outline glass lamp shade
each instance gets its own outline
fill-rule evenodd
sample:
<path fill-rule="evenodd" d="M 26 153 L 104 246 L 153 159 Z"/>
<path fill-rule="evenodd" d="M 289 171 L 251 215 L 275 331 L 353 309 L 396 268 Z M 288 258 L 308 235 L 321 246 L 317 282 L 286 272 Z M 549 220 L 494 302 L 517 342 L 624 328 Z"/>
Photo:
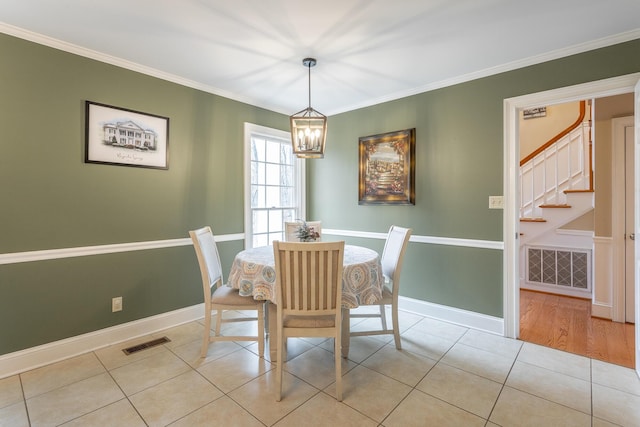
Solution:
<path fill-rule="evenodd" d="M 327 126 L 327 117 L 316 111 L 310 107 L 309 107 L 291 116 L 290 117 L 292 145 L 294 154 L 300 158 L 323 158 L 325 146 Z"/>

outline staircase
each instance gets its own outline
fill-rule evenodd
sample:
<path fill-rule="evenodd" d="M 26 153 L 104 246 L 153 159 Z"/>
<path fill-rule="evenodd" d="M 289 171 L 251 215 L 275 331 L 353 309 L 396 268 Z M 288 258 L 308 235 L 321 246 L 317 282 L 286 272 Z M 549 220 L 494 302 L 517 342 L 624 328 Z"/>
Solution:
<path fill-rule="evenodd" d="M 529 289 L 587 298 L 591 296 L 591 256 L 593 244 L 592 234 L 561 229 L 567 224 L 592 210 L 595 205 L 592 176 L 592 163 L 590 130 L 590 122 L 584 119 L 584 105 L 581 105 L 581 115 L 575 123 L 522 161 L 520 167 L 520 288 Z"/>
<path fill-rule="evenodd" d="M 537 151 L 520 166 L 520 225 L 521 245 L 531 242 L 544 235 L 563 226 L 594 208 L 594 194 L 592 188 L 590 129 L 589 121 L 580 123 L 559 139 Z"/>
<path fill-rule="evenodd" d="M 560 204 L 544 204 L 537 207 L 541 212 L 541 216 L 535 217 L 520 217 L 520 245 L 524 245 L 538 241 L 542 239 L 550 233 L 554 232 L 570 222 L 578 218 L 593 209 L 594 205 L 594 192 L 591 190 L 566 190 L 565 195 L 566 203 Z"/>

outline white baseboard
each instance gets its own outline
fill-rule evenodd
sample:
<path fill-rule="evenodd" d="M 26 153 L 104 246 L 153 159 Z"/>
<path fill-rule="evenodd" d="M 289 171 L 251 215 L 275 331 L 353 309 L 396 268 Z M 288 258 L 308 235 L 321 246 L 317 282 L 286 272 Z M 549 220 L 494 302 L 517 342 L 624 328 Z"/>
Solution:
<path fill-rule="evenodd" d="M 606 319 L 612 319 L 613 310 L 611 305 L 602 304 L 602 303 L 593 302 L 591 306 L 591 316 Z"/>
<path fill-rule="evenodd" d="M 399 297 L 399 309 L 407 311 L 470 328 L 504 336 L 504 319 L 451 307 L 405 297 Z"/>
<path fill-rule="evenodd" d="M 193 306 L 173 311 L 58 341 L 0 356 L 0 379 L 95 350 L 111 345 L 202 318 L 204 310 L 202 303 Z M 399 309 L 412 312 L 432 318 L 499 335 L 504 335 L 504 323 L 503 319 L 474 312 L 404 297 L 399 297 Z"/>
<path fill-rule="evenodd" d="M 592 295 L 591 291 L 587 290 L 583 290 L 574 288 L 567 288 L 557 285 L 543 285 L 545 284 L 538 285 L 534 283 L 523 281 L 520 285 L 520 289 L 535 291 L 578 298 L 587 299 L 592 300 Z"/>
<path fill-rule="evenodd" d="M 120 342 L 128 340 L 202 318 L 204 311 L 203 303 L 193 306 L 161 314 L 69 338 L 11 353 L 0 356 L 0 379 L 65 359 L 102 348 Z"/>
<path fill-rule="evenodd" d="M 624 268 L 619 265 L 620 260 L 616 260 L 614 255 L 615 251 L 615 246 L 612 237 L 595 236 L 593 240 L 594 244 L 593 267 L 594 268 L 593 275 L 594 279 L 592 309 L 592 316 L 613 320 L 615 301 L 613 297 L 614 285 L 619 275 L 615 273 L 618 268 Z"/>

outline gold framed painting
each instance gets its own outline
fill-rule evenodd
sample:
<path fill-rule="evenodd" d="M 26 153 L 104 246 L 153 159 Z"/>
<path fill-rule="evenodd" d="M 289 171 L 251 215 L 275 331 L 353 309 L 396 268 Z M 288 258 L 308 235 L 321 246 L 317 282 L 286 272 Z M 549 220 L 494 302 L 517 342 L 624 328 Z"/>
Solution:
<path fill-rule="evenodd" d="M 415 128 L 404 130 L 369 136 L 359 138 L 359 205 L 382 204 L 415 205 Z"/>

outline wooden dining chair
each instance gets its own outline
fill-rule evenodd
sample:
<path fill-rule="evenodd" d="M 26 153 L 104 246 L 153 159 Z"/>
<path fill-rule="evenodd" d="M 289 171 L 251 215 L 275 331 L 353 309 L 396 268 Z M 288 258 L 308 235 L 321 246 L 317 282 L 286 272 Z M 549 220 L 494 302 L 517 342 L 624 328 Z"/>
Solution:
<path fill-rule="evenodd" d="M 377 305 L 379 309 L 379 313 L 349 313 L 350 318 L 381 318 L 382 329 L 350 332 L 350 337 L 372 335 L 393 334 L 396 347 L 399 351 L 401 347 L 398 314 L 398 299 L 400 283 L 400 278 L 404 255 L 412 232 L 411 228 L 404 228 L 392 225 L 388 233 L 381 260 L 382 270 L 385 280 L 385 284 L 383 289 L 382 300 L 371 305 Z M 388 304 L 391 308 L 392 320 L 392 329 L 388 329 L 385 308 Z"/>
<path fill-rule="evenodd" d="M 334 353 L 336 380 L 336 399 L 342 401 L 341 341 L 342 301 L 342 280 L 344 249 L 345 241 L 331 242 L 314 242 L 304 243 L 283 242 L 273 241 L 276 272 L 277 313 L 277 393 L 276 400 L 280 401 L 282 397 L 282 386 L 283 366 L 286 360 L 286 340 L 290 337 L 328 337 L 334 339 Z"/>
<path fill-rule="evenodd" d="M 204 295 L 205 320 L 203 341 L 201 351 L 201 357 L 205 357 L 207 353 L 209 344 L 216 341 L 258 341 L 259 356 L 264 357 L 264 301 L 254 300 L 252 296 L 241 296 L 238 289 L 234 289 L 224 284 L 219 252 L 210 227 L 206 226 L 196 230 L 189 231 L 196 253 L 201 273 Z M 220 332 L 222 323 L 252 321 L 257 321 L 258 336 L 222 336 Z M 256 317 L 242 317 L 224 318 L 223 313 L 228 310 L 254 310 L 258 313 Z M 215 335 L 211 336 L 211 327 L 212 313 L 215 309 L 216 313 Z"/>

